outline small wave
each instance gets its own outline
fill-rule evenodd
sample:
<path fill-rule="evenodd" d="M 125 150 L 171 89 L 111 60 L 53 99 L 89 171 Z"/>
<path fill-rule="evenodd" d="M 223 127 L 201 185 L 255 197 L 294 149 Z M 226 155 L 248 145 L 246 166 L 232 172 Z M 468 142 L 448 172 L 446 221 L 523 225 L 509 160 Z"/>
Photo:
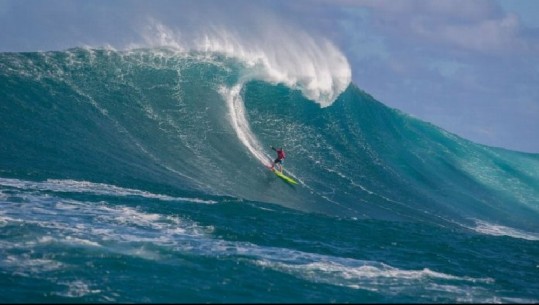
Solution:
<path fill-rule="evenodd" d="M 69 282 L 62 282 L 58 283 L 67 286 L 67 290 L 59 292 L 51 292 L 56 295 L 65 297 L 74 298 L 79 298 L 88 295 L 93 294 L 97 294 L 101 293 L 101 289 L 90 289 L 91 285 L 81 280 L 77 280 Z"/>
<path fill-rule="evenodd" d="M 65 180 L 49 179 L 43 182 L 27 181 L 16 179 L 4 178 L 0 178 L 0 185 L 26 190 L 34 190 L 60 192 L 83 193 L 89 193 L 97 195 L 122 196 L 137 196 L 150 199 L 156 199 L 166 201 L 184 201 L 196 203 L 213 204 L 217 203 L 217 201 L 211 200 L 206 200 L 198 198 L 178 197 L 174 197 L 166 195 L 152 193 L 145 191 L 120 187 L 112 185 L 100 183 L 95 183 L 87 181 Z"/>
<path fill-rule="evenodd" d="M 483 234 L 491 235 L 496 236 L 507 236 L 515 238 L 530 240 L 535 241 L 539 240 L 539 234 L 520 230 L 513 228 L 501 225 L 494 224 L 479 220 L 476 220 L 476 226 L 471 229 Z"/>

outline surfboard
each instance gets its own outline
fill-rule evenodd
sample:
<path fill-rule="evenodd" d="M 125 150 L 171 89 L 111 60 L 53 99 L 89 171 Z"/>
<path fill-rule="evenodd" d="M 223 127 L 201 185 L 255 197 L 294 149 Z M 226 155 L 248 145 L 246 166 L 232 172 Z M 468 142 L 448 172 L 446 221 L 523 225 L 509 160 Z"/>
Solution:
<path fill-rule="evenodd" d="M 275 169 L 271 169 L 271 167 L 267 166 L 265 166 L 269 169 L 277 176 L 287 182 L 291 184 L 298 184 L 298 182 L 293 179 L 292 178 L 287 176 L 279 171 Z"/>

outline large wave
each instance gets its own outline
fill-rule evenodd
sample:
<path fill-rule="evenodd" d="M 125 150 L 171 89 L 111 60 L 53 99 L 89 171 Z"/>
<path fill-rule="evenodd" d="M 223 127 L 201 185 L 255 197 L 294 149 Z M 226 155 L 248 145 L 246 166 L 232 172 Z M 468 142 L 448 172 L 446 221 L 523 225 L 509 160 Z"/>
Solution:
<path fill-rule="evenodd" d="M 278 25 L 274 23 L 270 26 L 261 27 L 254 35 L 249 32 L 240 32 L 229 27 L 211 26 L 200 29 L 193 35 L 187 36 L 178 30 L 174 31 L 156 20 L 151 19 L 144 34 L 145 40 L 144 45 L 161 48 L 166 47 L 173 48 L 182 52 L 191 51 L 201 52 L 205 54 L 222 54 L 228 57 L 237 59 L 244 65 L 239 76 L 238 84 L 231 87 L 223 86 L 218 90 L 227 102 L 231 123 L 244 146 L 262 163 L 267 164 L 269 156 L 264 153 L 264 149 L 250 129 L 245 113 L 244 103 L 240 93 L 244 84 L 252 80 L 261 80 L 275 84 L 284 84 L 289 87 L 300 90 L 303 95 L 324 107 L 331 105 L 342 92 L 347 88 L 351 80 L 351 69 L 345 56 L 330 42 L 324 39 L 316 39 L 304 32 L 285 25 Z"/>
<path fill-rule="evenodd" d="M 181 298 L 194 301 L 223 300 L 251 300 L 272 301 L 290 298 L 304 302 L 365 300 L 382 302 L 422 300 L 534 301 L 537 288 L 526 280 L 537 275 L 532 263 L 539 238 L 539 156 L 478 145 L 383 105 L 350 82 L 350 68 L 344 56 L 329 42 L 272 20 L 248 23 L 258 27 L 253 31 L 231 26 L 211 26 L 212 15 L 204 12 L 204 26 L 187 33 L 151 20 L 143 43 L 124 49 L 89 47 L 50 52 L 0 53 L 0 212 L 2 271 L 7 276 L 3 290 L 6 300 L 164 301 Z M 275 157 L 269 145 L 282 146 L 286 149 L 285 171 L 299 181 L 299 185 L 288 185 L 263 166 Z"/>
<path fill-rule="evenodd" d="M 348 86 L 330 106 L 324 107 L 312 100 L 302 86 L 271 82 L 263 77 L 251 77 L 254 66 L 243 58 L 215 51 L 184 51 L 166 48 L 122 51 L 85 49 L 37 53 L 4 53 L 0 55 L 0 91 L 4 97 L 0 135 L 3 141 L 1 165 L 2 177 L 27 180 L 88 181 L 176 197 L 203 196 L 226 196 L 279 204 L 301 210 L 348 217 L 420 221 L 459 226 L 483 232 L 494 232 L 485 228 L 500 228 L 508 234 L 535 238 L 537 229 L 539 165 L 539 156 L 486 147 L 467 141 L 433 126 L 386 107 L 353 85 Z M 271 144 L 286 147 L 288 154 L 284 169 L 301 183 L 296 187 L 287 186 L 261 165 L 272 160 Z"/>

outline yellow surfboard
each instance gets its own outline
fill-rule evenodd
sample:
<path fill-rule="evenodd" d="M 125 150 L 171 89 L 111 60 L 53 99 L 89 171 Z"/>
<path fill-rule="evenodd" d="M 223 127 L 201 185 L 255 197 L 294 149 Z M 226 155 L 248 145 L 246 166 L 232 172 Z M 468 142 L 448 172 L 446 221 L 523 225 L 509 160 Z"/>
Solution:
<path fill-rule="evenodd" d="M 298 184 L 295 180 L 290 177 L 287 176 L 280 172 L 280 171 L 273 169 L 272 171 L 279 177 L 285 181 L 292 184 Z"/>

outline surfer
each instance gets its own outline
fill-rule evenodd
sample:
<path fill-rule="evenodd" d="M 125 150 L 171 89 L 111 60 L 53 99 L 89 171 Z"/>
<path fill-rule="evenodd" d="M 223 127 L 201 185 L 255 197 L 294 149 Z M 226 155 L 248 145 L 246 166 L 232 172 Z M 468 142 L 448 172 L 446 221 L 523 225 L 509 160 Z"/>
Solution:
<path fill-rule="evenodd" d="M 271 165 L 271 170 L 273 170 L 276 165 L 279 164 L 280 171 L 282 174 L 283 170 L 282 161 L 286 156 L 284 151 L 282 148 L 282 147 L 276 149 L 275 147 L 271 146 L 272 149 L 277 152 L 277 157 L 273 162 L 272 167 Z"/>

